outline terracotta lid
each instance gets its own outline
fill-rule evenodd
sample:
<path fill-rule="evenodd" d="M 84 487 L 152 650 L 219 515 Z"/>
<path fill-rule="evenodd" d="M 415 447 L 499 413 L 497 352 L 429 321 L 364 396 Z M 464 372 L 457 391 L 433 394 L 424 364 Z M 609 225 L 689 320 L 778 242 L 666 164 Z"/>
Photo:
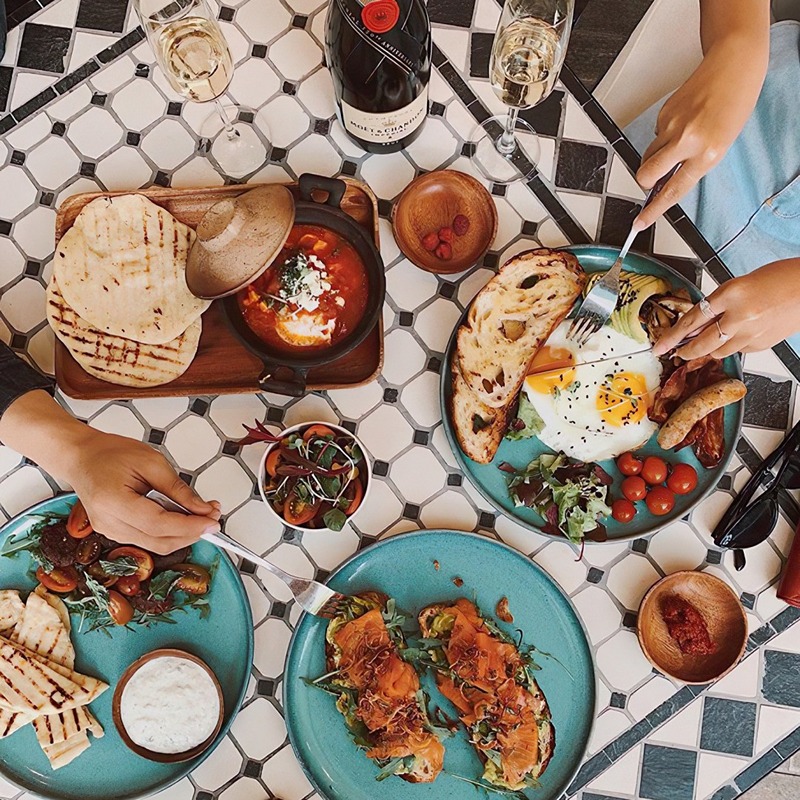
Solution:
<path fill-rule="evenodd" d="M 234 198 L 225 199 L 213 205 L 202 218 L 196 229 L 197 237 L 188 257 L 186 272 L 187 286 L 193 294 L 203 299 L 216 299 L 235 293 L 249 284 L 265 271 L 278 254 L 285 243 L 294 224 L 295 208 L 293 196 L 286 186 L 275 184 L 255 188 Z"/>

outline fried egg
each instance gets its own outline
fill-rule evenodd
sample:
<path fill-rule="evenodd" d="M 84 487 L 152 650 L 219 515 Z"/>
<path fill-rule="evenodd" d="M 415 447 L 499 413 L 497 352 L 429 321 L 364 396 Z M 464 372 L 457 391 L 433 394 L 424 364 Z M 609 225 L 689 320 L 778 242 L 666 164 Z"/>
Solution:
<path fill-rule="evenodd" d="M 533 360 L 530 373 L 550 367 L 556 371 L 543 374 L 528 374 L 522 389 L 544 423 L 538 438 L 550 448 L 585 462 L 601 461 L 638 448 L 651 438 L 658 426 L 648 418 L 648 411 L 660 385 L 661 365 L 657 357 L 651 352 L 628 355 L 642 349 L 644 345 L 606 325 L 581 347 L 566 337 L 570 322 L 564 321 L 554 332 Z M 615 359 L 589 365 L 583 363 L 614 355 Z"/>

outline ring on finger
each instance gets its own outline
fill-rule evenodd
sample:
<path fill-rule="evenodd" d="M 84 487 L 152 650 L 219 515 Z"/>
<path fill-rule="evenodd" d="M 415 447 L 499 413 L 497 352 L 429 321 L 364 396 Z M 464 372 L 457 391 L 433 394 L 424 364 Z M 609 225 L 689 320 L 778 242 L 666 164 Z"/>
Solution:
<path fill-rule="evenodd" d="M 710 303 L 707 299 L 703 298 L 698 304 L 699 309 L 704 316 L 708 319 L 716 319 L 716 315 L 713 310 Z"/>
<path fill-rule="evenodd" d="M 715 320 L 716 325 L 719 337 L 721 343 L 724 343 L 730 340 L 731 336 L 723 331 L 719 322 L 719 320 Z"/>

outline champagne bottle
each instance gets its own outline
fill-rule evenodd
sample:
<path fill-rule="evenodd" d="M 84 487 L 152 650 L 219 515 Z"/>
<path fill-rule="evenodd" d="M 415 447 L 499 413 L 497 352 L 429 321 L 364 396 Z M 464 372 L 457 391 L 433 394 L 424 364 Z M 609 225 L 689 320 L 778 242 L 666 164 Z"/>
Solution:
<path fill-rule="evenodd" d="M 368 152 L 395 152 L 408 145 L 419 135 L 428 111 L 428 92 L 431 64 L 431 29 L 426 7 L 422 0 L 330 0 L 326 24 L 325 45 L 327 63 L 332 76 L 340 119 L 347 134 Z"/>

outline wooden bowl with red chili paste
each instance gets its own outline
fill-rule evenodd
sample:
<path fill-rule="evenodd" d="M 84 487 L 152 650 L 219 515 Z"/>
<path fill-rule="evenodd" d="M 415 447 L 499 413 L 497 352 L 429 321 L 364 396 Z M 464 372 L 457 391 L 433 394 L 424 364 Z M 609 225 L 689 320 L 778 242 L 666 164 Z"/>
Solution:
<path fill-rule="evenodd" d="M 384 267 L 380 254 L 368 233 L 339 208 L 347 186 L 343 181 L 307 174 L 299 178 L 301 198 L 295 205 L 294 224 L 282 249 L 267 269 L 243 289 L 222 299 L 225 316 L 232 330 L 242 343 L 264 363 L 264 370 L 259 380 L 262 390 L 299 397 L 305 393 L 307 372 L 312 368 L 338 360 L 359 345 L 378 323 L 385 295 Z M 313 200 L 321 194 L 325 195 L 324 203 Z"/>
<path fill-rule="evenodd" d="M 736 594 L 725 582 L 710 574 L 691 571 L 680 571 L 667 576 L 652 586 L 643 599 L 639 609 L 637 625 L 638 638 L 644 654 L 658 670 L 682 682 L 689 684 L 706 684 L 725 675 L 738 663 L 744 652 L 748 633 L 745 612 Z"/>

